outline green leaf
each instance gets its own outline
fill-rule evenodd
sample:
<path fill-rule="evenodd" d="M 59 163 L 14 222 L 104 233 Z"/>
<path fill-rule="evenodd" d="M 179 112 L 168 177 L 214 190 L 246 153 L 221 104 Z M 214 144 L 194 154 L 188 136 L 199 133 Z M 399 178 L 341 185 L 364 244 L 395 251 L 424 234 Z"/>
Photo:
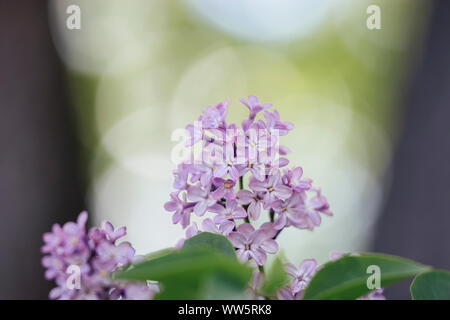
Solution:
<path fill-rule="evenodd" d="M 227 278 L 220 275 L 214 275 L 209 278 L 205 280 L 200 290 L 203 299 L 212 300 L 246 300 L 250 299 L 246 291 L 240 286 L 236 286 L 233 282 L 229 282 Z"/>
<path fill-rule="evenodd" d="M 326 263 L 315 275 L 311 280 L 303 295 L 303 299 L 356 299 L 372 291 L 367 285 L 367 280 L 373 274 L 368 271 L 368 267 L 374 265 L 380 268 L 380 276 L 381 288 L 390 284 L 403 279 L 407 278 L 431 268 L 407 259 L 389 255 L 369 253 L 364 253 L 356 256 L 347 255 L 337 260 Z"/>
<path fill-rule="evenodd" d="M 175 250 L 172 248 L 165 248 L 145 255 L 144 258 L 147 261 L 161 257 L 173 252 Z"/>
<path fill-rule="evenodd" d="M 450 300 L 450 272 L 442 270 L 435 270 L 433 271 L 425 272 L 418 275 L 416 277 L 413 281 L 410 288 L 412 298 L 415 300 Z"/>
<path fill-rule="evenodd" d="M 212 233 L 208 232 L 202 232 L 197 235 L 188 239 L 184 242 L 183 249 L 187 249 L 195 247 L 203 247 L 215 249 L 215 250 L 231 257 L 236 258 L 235 250 L 231 243 L 225 236 Z"/>
<path fill-rule="evenodd" d="M 261 288 L 260 293 L 266 296 L 274 296 L 279 289 L 286 284 L 287 280 L 287 274 L 283 266 L 281 259 L 277 257 L 272 264 L 270 270 L 267 274 Z"/>
<path fill-rule="evenodd" d="M 118 279 L 135 280 L 139 281 L 152 280 L 158 281 L 162 286 L 162 291 L 159 297 L 161 299 L 204 299 L 202 291 L 206 281 L 216 276 L 226 280 L 230 285 L 243 290 L 247 284 L 252 270 L 247 266 L 240 264 L 236 258 L 227 256 L 220 252 L 209 247 L 200 245 L 199 247 L 184 248 L 151 260 L 142 262 L 136 265 L 131 269 L 121 272 L 115 276 Z"/>

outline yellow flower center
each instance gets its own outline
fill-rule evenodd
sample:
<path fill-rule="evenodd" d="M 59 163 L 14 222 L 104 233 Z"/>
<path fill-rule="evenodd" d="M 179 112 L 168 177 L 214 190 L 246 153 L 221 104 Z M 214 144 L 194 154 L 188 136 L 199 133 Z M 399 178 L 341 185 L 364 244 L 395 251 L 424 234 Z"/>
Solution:
<path fill-rule="evenodd" d="M 274 189 L 275 188 L 271 187 L 267 189 L 269 191 L 267 192 L 272 192 Z"/>
<path fill-rule="evenodd" d="M 227 188 L 231 188 L 231 183 L 228 182 L 223 185 Z"/>
<path fill-rule="evenodd" d="M 247 243 L 245 246 L 245 250 L 249 250 L 250 248 L 250 247 Z"/>

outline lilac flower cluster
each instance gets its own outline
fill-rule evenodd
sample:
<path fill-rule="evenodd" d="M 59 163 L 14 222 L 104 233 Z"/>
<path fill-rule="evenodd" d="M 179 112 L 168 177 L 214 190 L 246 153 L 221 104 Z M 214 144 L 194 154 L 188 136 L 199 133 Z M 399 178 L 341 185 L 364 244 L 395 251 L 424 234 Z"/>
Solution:
<path fill-rule="evenodd" d="M 280 288 L 277 293 L 277 298 L 280 300 L 299 300 L 302 298 L 304 290 L 313 276 L 321 267 L 315 259 L 305 259 L 300 264 L 298 268 L 290 262 L 285 265 L 285 270 L 290 278 L 290 282 L 288 286 Z M 381 288 L 375 290 L 364 296 L 359 298 L 358 300 L 384 300 L 386 299 L 383 294 L 383 289 Z M 334 260 L 339 259 L 343 255 L 339 252 L 330 252 L 330 260 Z"/>
<path fill-rule="evenodd" d="M 46 270 L 45 275 L 46 279 L 55 281 L 57 286 L 49 294 L 50 299 L 87 299 L 91 300 L 104 299 L 110 300 L 121 299 L 150 299 L 158 290 L 156 286 L 148 286 L 144 283 L 137 283 L 114 280 L 110 277 L 111 273 L 133 262 L 137 259 L 135 251 L 128 242 L 115 243 L 127 233 L 125 227 L 115 229 L 111 223 L 105 222 L 101 228 L 92 228 L 86 233 L 87 212 L 81 212 L 76 222 L 67 222 L 62 227 L 58 224 L 54 224 L 51 231 L 43 235 L 44 244 L 41 248 L 42 253 L 46 254 L 42 259 L 42 264 Z M 72 281 L 78 281 L 73 276 L 78 277 L 79 287 L 77 288 Z M 78 273 L 71 273 L 74 266 Z"/>
<path fill-rule="evenodd" d="M 276 253 L 278 249 L 276 238 L 283 229 L 289 227 L 312 230 L 321 224 L 320 213 L 332 216 L 328 202 L 319 189 L 314 188 L 311 180 L 303 177 L 303 170 L 300 166 L 288 168 L 289 160 L 283 156 L 290 152 L 289 148 L 279 145 L 279 138 L 288 134 L 293 128 L 293 123 L 282 121 L 277 110 L 269 111 L 272 105 L 260 103 L 257 97 L 249 96 L 248 101 L 240 99 L 249 111 L 249 117 L 238 126 L 234 123 L 228 124 L 226 120 L 228 109 L 228 102 L 207 107 L 195 123 L 186 126 L 187 138 L 185 147 L 190 149 L 189 156 L 179 163 L 174 173 L 174 190 L 165 206 L 166 211 L 173 212 L 172 220 L 174 224 L 180 224 L 186 230 L 186 239 L 201 231 L 195 222 L 191 223 L 191 214 L 202 217 L 201 227 L 203 231 L 218 233 L 227 236 L 236 249 L 237 256 L 243 262 L 250 260 L 262 267 L 266 262 L 267 253 Z M 267 212 L 267 221 L 256 230 L 251 222 L 263 219 L 262 211 Z M 261 111 L 265 119 L 256 119 Z M 212 213 L 213 217 L 206 217 L 205 213 Z M 183 238 L 176 246 L 182 246 Z"/>

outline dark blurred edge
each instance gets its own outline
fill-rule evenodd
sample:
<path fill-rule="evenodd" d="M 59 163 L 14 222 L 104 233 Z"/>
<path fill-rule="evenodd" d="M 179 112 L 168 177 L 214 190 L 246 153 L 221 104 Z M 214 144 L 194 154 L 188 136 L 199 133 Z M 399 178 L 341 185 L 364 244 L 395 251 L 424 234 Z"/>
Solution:
<path fill-rule="evenodd" d="M 386 180 L 393 182 L 377 228 L 374 245 L 374 251 L 394 254 L 410 258 L 439 268 L 450 269 L 450 0 L 433 1 L 429 31 L 423 50 L 423 54 L 404 98 L 404 112 L 405 116 L 401 134 L 396 150 L 389 176 Z M 386 289 L 386 297 L 394 299 L 409 299 L 409 280 Z"/>
<path fill-rule="evenodd" d="M 40 265 L 41 256 L 42 233 L 49 230 L 54 222 L 63 222 L 75 218 L 77 213 L 84 207 L 82 192 L 79 181 L 79 147 L 75 134 L 72 112 L 64 83 L 64 74 L 51 40 L 48 23 L 47 1 L 13 1 L 0 2 L 0 202 L 1 221 L 0 226 L 0 276 L 2 280 L 0 290 L 0 299 L 46 299 L 52 284 L 43 277 L 44 270 Z"/>

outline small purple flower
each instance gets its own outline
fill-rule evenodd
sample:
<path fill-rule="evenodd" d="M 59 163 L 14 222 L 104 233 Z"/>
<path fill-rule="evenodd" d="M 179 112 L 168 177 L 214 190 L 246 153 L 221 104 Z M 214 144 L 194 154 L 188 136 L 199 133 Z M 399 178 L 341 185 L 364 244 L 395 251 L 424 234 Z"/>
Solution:
<path fill-rule="evenodd" d="M 265 178 L 265 169 L 258 165 L 247 161 L 247 163 L 235 166 L 237 167 L 239 172 L 239 176 L 244 176 L 247 172 L 251 172 L 252 176 L 259 181 L 263 181 Z"/>
<path fill-rule="evenodd" d="M 123 242 L 118 245 L 105 241 L 103 241 L 98 245 L 96 249 L 97 256 L 92 262 L 98 270 L 109 273 L 119 266 L 124 266 L 131 263 L 134 256 L 135 252 L 130 243 L 126 242 Z"/>
<path fill-rule="evenodd" d="M 215 211 L 219 214 L 214 217 L 214 222 L 217 224 L 221 224 L 229 220 L 242 219 L 246 218 L 247 217 L 247 213 L 244 208 L 243 208 L 239 206 L 236 200 L 228 200 L 226 201 L 226 205 L 225 207 L 221 206 L 218 206 L 219 210 Z"/>
<path fill-rule="evenodd" d="M 314 274 L 317 269 L 318 265 L 316 259 L 304 259 L 300 264 L 298 269 L 291 263 L 285 264 L 285 268 L 289 275 L 293 276 L 293 280 L 290 286 L 293 294 L 301 292 L 306 286 Z"/>
<path fill-rule="evenodd" d="M 85 245 L 82 241 L 82 239 L 86 234 L 85 227 L 87 220 L 87 212 L 83 210 L 77 218 L 77 222 L 66 222 L 62 228 L 58 224 L 53 225 L 51 233 L 44 233 L 43 238 L 44 242 L 44 246 L 41 248 L 41 252 L 46 253 L 52 252 L 52 250 L 57 249 L 63 254 L 72 254 L 77 251 L 81 251 Z"/>
<path fill-rule="evenodd" d="M 225 125 L 225 119 L 227 114 L 228 106 L 228 102 L 223 102 L 225 103 L 218 103 L 215 107 L 209 106 L 204 110 L 201 118 L 203 127 L 205 129 L 214 129 L 222 127 L 226 126 Z"/>
<path fill-rule="evenodd" d="M 245 223 L 237 226 L 237 232 L 231 232 L 228 236 L 231 242 L 237 249 L 236 253 L 240 262 L 245 262 L 252 258 L 260 267 L 265 264 L 267 258 L 266 253 L 276 253 L 278 250 L 278 243 L 272 239 L 276 232 L 270 225 L 270 223 L 262 225 L 260 229 L 256 230 L 249 223 Z"/>
<path fill-rule="evenodd" d="M 189 147 L 195 144 L 200 141 L 204 138 L 204 132 L 202 127 L 202 123 L 203 122 L 197 121 L 193 124 L 188 124 L 185 128 L 188 138 L 185 142 L 185 147 Z"/>
<path fill-rule="evenodd" d="M 310 190 L 316 193 L 316 195 L 308 199 L 307 200 L 306 193 L 301 194 L 304 199 L 302 203 L 299 206 L 299 208 L 302 213 L 302 222 L 293 224 L 298 228 L 312 230 L 316 227 L 321 225 L 321 218 L 319 213 L 323 213 L 330 216 L 333 214 L 329 209 L 329 205 L 325 197 L 321 196 L 320 190 Z"/>
<path fill-rule="evenodd" d="M 112 241 L 113 243 L 117 240 L 121 238 L 126 235 L 126 228 L 125 226 L 114 229 L 114 227 L 110 222 L 106 221 L 105 221 L 102 226 L 102 230 L 103 230 L 108 240 Z"/>
<path fill-rule="evenodd" d="M 244 146 L 238 146 L 242 148 L 245 147 L 248 160 L 252 163 L 263 163 L 267 162 L 267 158 L 271 155 L 273 156 L 275 152 L 269 152 L 277 143 L 277 139 L 275 135 L 273 136 L 267 135 L 265 129 L 263 129 L 256 123 L 252 123 L 246 131 L 245 140 Z"/>
<path fill-rule="evenodd" d="M 190 220 L 190 214 L 191 214 L 196 203 L 188 202 L 186 200 L 186 195 L 184 192 L 181 200 L 179 197 L 179 192 L 174 192 L 170 194 L 171 201 L 165 203 L 164 207 L 168 212 L 174 211 L 172 218 L 173 223 L 176 224 L 180 222 L 184 229 L 189 224 Z"/>
<path fill-rule="evenodd" d="M 193 183 L 200 181 L 201 186 L 205 187 L 209 185 L 213 176 L 214 171 L 214 167 L 212 164 L 208 164 L 205 160 L 205 162 L 201 164 L 197 164 L 192 166 L 191 169 L 192 176 L 190 182 Z"/>
<path fill-rule="evenodd" d="M 216 200 L 212 198 L 211 194 L 209 192 L 210 186 L 208 186 L 204 189 L 199 186 L 189 186 L 187 193 L 187 198 L 192 201 L 196 202 L 193 210 L 196 215 L 201 216 L 205 214 L 208 209 L 216 204 Z"/>
<path fill-rule="evenodd" d="M 254 193 L 250 191 L 243 189 L 236 194 L 236 199 L 239 204 L 249 205 L 248 206 L 247 210 L 249 218 L 252 220 L 256 220 L 259 218 L 261 211 L 263 202 L 262 200 L 263 198 L 258 193 Z"/>
<path fill-rule="evenodd" d="M 234 197 L 236 196 L 234 191 L 235 181 L 230 179 L 225 180 L 221 178 L 214 178 L 213 180 L 213 184 L 216 188 L 216 189 L 212 194 L 212 198 L 216 200 L 219 200 L 223 198 L 231 200 L 236 198 Z"/>
<path fill-rule="evenodd" d="M 202 226 L 203 231 L 208 232 L 220 234 L 227 236 L 228 236 L 230 232 L 234 229 L 235 225 L 232 221 L 228 220 L 224 220 L 219 226 L 219 227 L 209 218 L 208 218 L 204 220 L 203 219 Z"/>
<path fill-rule="evenodd" d="M 253 121 L 258 113 L 261 111 L 272 107 L 272 104 L 261 104 L 256 96 L 251 95 L 249 96 L 248 97 L 248 102 L 244 99 L 240 99 L 241 102 L 248 108 L 250 113 L 249 116 L 249 120 Z"/>
<path fill-rule="evenodd" d="M 179 164 L 177 168 L 173 173 L 175 178 L 174 180 L 173 187 L 178 190 L 184 190 L 188 187 L 187 180 L 189 172 L 189 166 L 186 164 L 183 163 Z"/>
<path fill-rule="evenodd" d="M 258 192 L 264 192 L 264 208 L 270 207 L 273 202 L 278 199 L 285 200 L 291 196 L 292 192 L 291 188 L 281 184 L 279 172 L 275 174 L 271 175 L 263 181 L 259 181 L 256 179 L 251 179 L 249 186 L 253 191 Z"/>
<path fill-rule="evenodd" d="M 274 112 L 264 111 L 264 117 L 266 118 L 266 122 L 261 120 L 257 122 L 261 129 L 264 129 L 267 135 L 272 136 L 283 136 L 288 134 L 290 130 L 292 130 L 294 126 L 291 122 L 285 122 L 281 121 L 280 116 L 277 110 L 272 111 Z"/>
<path fill-rule="evenodd" d="M 291 170 L 286 171 L 286 172 L 282 179 L 285 184 L 289 186 L 295 191 L 300 192 L 311 189 L 312 185 L 312 180 L 310 179 L 302 179 L 303 171 L 304 170 L 300 167 L 296 167 Z"/>
<path fill-rule="evenodd" d="M 297 224 L 302 223 L 302 219 L 301 212 L 299 209 L 299 204 L 300 206 L 302 200 L 300 194 L 294 193 L 290 198 L 284 201 L 282 200 L 278 200 L 273 203 L 272 207 L 275 212 L 279 214 L 278 218 L 274 222 L 274 227 L 276 230 L 280 230 L 286 226 L 294 225 Z"/>
<path fill-rule="evenodd" d="M 236 181 L 240 176 L 239 164 L 234 154 L 234 149 L 232 145 L 228 143 L 223 147 L 225 147 L 224 158 L 222 161 L 218 162 L 213 173 L 215 177 L 224 178 L 228 173 L 232 180 Z"/>

